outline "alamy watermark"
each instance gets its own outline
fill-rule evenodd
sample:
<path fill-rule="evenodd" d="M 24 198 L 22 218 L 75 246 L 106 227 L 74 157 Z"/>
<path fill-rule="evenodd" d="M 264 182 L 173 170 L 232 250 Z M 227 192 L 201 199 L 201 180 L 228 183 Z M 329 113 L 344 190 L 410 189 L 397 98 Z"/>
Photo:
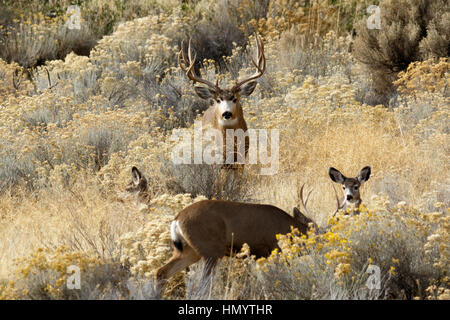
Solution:
<path fill-rule="evenodd" d="M 66 272 L 68 276 L 66 281 L 67 289 L 73 290 L 74 289 L 81 289 L 81 276 L 80 269 L 78 266 L 74 265 L 70 265 L 69 267 L 68 265 Z"/>
<path fill-rule="evenodd" d="M 375 265 L 368 265 L 366 272 L 367 273 L 369 274 L 368 278 L 366 282 L 366 285 L 368 289 L 373 290 L 373 289 L 380 290 L 381 288 L 381 272 L 379 266 Z"/>
<path fill-rule="evenodd" d="M 269 130 L 263 129 L 249 129 L 245 132 L 241 129 L 226 129 L 225 136 L 225 140 L 221 130 L 211 128 L 203 129 L 201 121 L 195 121 L 194 126 L 194 134 L 193 138 L 190 129 L 174 129 L 170 140 L 177 142 L 171 153 L 171 159 L 174 164 L 233 164 L 237 163 L 260 164 L 263 166 L 260 171 L 260 175 L 272 175 L 277 173 L 279 165 L 279 129 L 273 129 Z M 246 148 L 248 160 L 246 163 Z"/>
<path fill-rule="evenodd" d="M 366 22 L 367 28 L 372 30 L 373 29 L 381 29 L 381 11 L 379 7 L 375 5 L 371 5 L 366 10 L 368 14 L 370 14 Z"/>
<path fill-rule="evenodd" d="M 67 10 L 67 14 L 69 17 L 66 24 L 68 29 L 73 30 L 80 30 L 81 28 L 81 11 L 79 6 L 77 5 L 70 5 Z"/>

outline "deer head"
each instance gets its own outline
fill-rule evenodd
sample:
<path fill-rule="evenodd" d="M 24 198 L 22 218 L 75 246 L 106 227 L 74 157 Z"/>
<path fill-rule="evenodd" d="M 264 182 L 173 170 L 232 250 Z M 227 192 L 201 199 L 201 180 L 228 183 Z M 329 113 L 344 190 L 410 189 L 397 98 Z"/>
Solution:
<path fill-rule="evenodd" d="M 213 103 L 213 107 L 216 119 L 216 123 L 221 127 L 231 128 L 236 127 L 242 127 L 237 124 L 243 121 L 243 113 L 240 101 L 241 96 L 249 96 L 254 90 L 257 83 L 255 80 L 264 74 L 266 67 L 266 60 L 264 54 L 264 47 L 260 38 L 256 35 L 256 42 L 258 50 L 257 64 L 252 57 L 252 62 L 257 70 L 255 74 L 241 81 L 239 81 L 232 87 L 227 89 L 219 87 L 218 78 L 215 84 L 196 75 L 194 68 L 196 56 L 192 57 L 191 44 L 191 39 L 189 41 L 187 57 L 184 52 L 184 43 L 182 43 L 181 50 L 178 55 L 178 62 L 181 68 L 188 78 L 194 82 L 203 84 L 205 86 L 195 86 L 194 90 L 199 97 L 207 100 L 212 99 Z"/>
<path fill-rule="evenodd" d="M 332 167 L 329 168 L 329 175 L 332 180 L 333 181 L 342 185 L 344 193 L 344 197 L 339 202 L 338 209 L 344 209 L 351 204 L 355 205 L 355 207 L 359 207 L 362 201 L 360 195 L 360 186 L 369 179 L 371 172 L 370 166 L 365 166 L 359 173 L 357 177 L 352 178 L 348 178 L 344 176 L 341 172 L 336 169 Z"/>

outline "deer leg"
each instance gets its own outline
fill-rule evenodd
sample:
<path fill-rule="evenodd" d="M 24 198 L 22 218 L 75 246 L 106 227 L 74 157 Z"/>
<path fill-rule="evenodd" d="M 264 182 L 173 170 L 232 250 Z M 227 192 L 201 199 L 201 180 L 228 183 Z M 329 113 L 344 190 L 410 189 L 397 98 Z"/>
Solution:
<path fill-rule="evenodd" d="M 218 259 L 216 258 L 203 258 L 204 264 L 203 272 L 202 274 L 202 278 L 205 278 L 210 277 L 217 263 Z"/>
<path fill-rule="evenodd" d="M 156 279 L 158 288 L 161 289 L 169 278 L 176 273 L 186 268 L 199 260 L 200 258 L 193 249 L 188 246 L 184 247 L 182 253 L 176 250 L 173 256 L 169 261 L 169 262 L 162 267 L 157 270 L 156 275 Z"/>
<path fill-rule="evenodd" d="M 218 259 L 219 258 L 213 257 L 209 257 L 207 258 L 202 258 L 204 265 L 202 273 L 201 281 L 203 284 L 205 289 L 206 288 L 210 288 L 212 278 L 212 274 L 217 263 Z"/>

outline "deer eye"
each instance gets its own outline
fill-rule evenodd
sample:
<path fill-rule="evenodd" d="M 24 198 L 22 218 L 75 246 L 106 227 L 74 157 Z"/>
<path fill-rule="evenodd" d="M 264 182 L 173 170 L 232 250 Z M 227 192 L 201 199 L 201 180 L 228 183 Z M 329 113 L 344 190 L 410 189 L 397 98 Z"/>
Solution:
<path fill-rule="evenodd" d="M 237 102 L 237 98 L 235 96 L 232 100 L 233 103 L 236 103 Z"/>
<path fill-rule="evenodd" d="M 344 185 L 343 187 L 344 191 L 346 189 Z"/>
<path fill-rule="evenodd" d="M 359 190 L 357 189 L 360 187 L 356 186 L 354 188 L 355 190 Z"/>
<path fill-rule="evenodd" d="M 216 100 L 217 103 L 220 103 L 221 101 L 220 97 L 219 99 Z"/>

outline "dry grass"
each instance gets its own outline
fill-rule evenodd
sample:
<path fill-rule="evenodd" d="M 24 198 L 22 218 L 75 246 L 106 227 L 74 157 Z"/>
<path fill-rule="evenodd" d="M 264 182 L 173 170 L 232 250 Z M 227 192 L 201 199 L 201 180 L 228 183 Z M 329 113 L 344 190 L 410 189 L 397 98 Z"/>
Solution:
<path fill-rule="evenodd" d="M 19 64 L 0 62 L 0 298 L 76 299 L 81 298 L 161 298 L 152 288 L 152 272 L 170 256 L 169 222 L 179 210 L 202 197 L 231 199 L 273 204 L 289 212 L 298 204 L 298 189 L 304 183 L 313 190 L 308 211 L 321 226 L 332 228 L 325 234 L 310 234 L 308 238 L 279 236 L 281 251 L 264 260 L 255 261 L 242 250 L 240 259 L 224 259 L 217 268 L 214 291 L 200 282 L 200 265 L 173 278 L 164 294 L 165 298 L 291 299 L 448 298 L 449 222 L 449 135 L 448 62 L 444 59 L 437 63 L 432 60 L 414 64 L 398 77 L 399 95 L 390 108 L 361 104 L 361 97 L 370 90 L 370 76 L 349 53 L 352 38 L 346 35 L 344 26 L 337 32 L 328 32 L 333 26 L 352 17 L 351 1 L 341 1 L 341 8 L 323 3 L 302 11 L 291 1 L 274 1 L 266 8 L 255 8 L 248 1 L 231 2 L 229 25 L 240 37 L 234 45 L 231 32 L 226 48 L 231 54 L 220 63 L 204 60 L 199 69 L 210 81 L 220 71 L 223 85 L 255 71 L 248 58 L 255 40 L 240 23 L 256 18 L 250 28 L 262 28 L 268 67 L 252 96 L 242 100 L 248 128 L 279 129 L 279 170 L 272 176 L 259 176 L 260 166 L 246 166 L 244 173 L 230 177 L 213 167 L 193 166 L 186 170 L 171 163 L 170 155 L 175 142 L 170 138 L 173 129 L 191 127 L 194 120 L 207 106 L 194 95 L 192 87 L 178 68 L 175 55 L 182 40 L 192 31 L 193 19 L 205 14 L 207 0 L 183 9 L 171 2 L 156 8 L 158 13 L 124 23 L 115 32 L 101 40 L 88 58 L 69 53 L 63 60 L 50 61 L 33 71 L 33 78 Z M 372 166 L 372 175 L 361 191 L 367 210 L 357 217 L 329 220 L 335 208 L 334 192 L 326 169 L 332 166 L 353 177 L 365 165 Z M 134 164 L 147 176 L 151 201 L 144 206 L 118 197 L 130 180 L 130 169 Z M 84 290 L 77 295 L 60 287 L 65 278 L 65 267 L 71 263 L 84 264 L 90 277 Z M 377 293 L 366 291 L 366 270 L 369 263 L 381 266 L 383 290 Z M 307 17 L 323 9 L 327 14 L 323 24 Z M 291 11 L 289 22 L 274 18 Z M 259 21 L 266 9 L 272 20 Z M 203 56 L 211 55 L 206 47 L 201 49 Z M 202 31 L 208 31 L 206 17 Z M 198 38 L 195 46 L 205 46 Z"/>

